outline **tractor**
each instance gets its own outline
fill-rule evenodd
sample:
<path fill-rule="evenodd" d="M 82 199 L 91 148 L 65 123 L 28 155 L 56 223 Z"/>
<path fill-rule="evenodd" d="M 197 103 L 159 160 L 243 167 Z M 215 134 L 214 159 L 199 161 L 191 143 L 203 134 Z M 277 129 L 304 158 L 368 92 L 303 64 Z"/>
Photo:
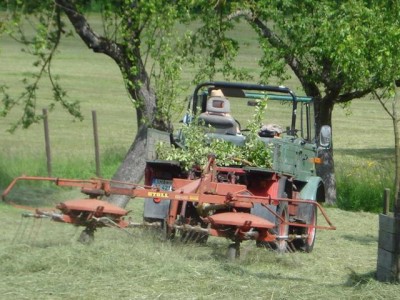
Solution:
<path fill-rule="evenodd" d="M 196 167 L 188 171 L 183 168 L 179 161 L 160 160 L 155 157 L 147 162 L 145 173 L 145 184 L 163 190 L 176 190 L 183 184 L 199 181 L 191 187 L 190 193 L 198 193 L 209 200 L 183 201 L 160 201 L 158 197 L 146 198 L 144 208 L 144 221 L 149 222 L 160 222 L 164 227 L 165 232 L 171 239 L 180 231 L 182 239 L 206 240 L 208 235 L 223 236 L 232 240 L 228 253 L 238 257 L 240 241 L 247 239 L 255 239 L 258 245 L 265 245 L 280 251 L 293 250 L 312 251 L 316 236 L 318 207 L 326 218 L 319 204 L 325 201 L 325 190 L 321 178 L 317 176 L 315 165 L 321 163 L 318 153 L 319 149 L 329 149 L 331 142 L 331 131 L 329 126 L 323 126 L 316 135 L 313 99 L 309 97 L 297 97 L 288 87 L 224 82 L 207 82 L 198 85 L 188 103 L 188 112 L 182 122 L 186 125 L 200 121 L 208 128 L 206 134 L 209 140 L 218 139 L 229 142 L 241 148 L 247 140 L 247 129 L 242 127 L 260 99 L 267 99 L 265 119 L 258 132 L 259 138 L 270 150 L 271 164 L 267 167 L 238 164 L 227 166 L 219 166 L 217 157 L 210 157 L 206 169 L 200 170 Z M 179 131 L 170 137 L 170 143 L 175 147 L 185 148 L 185 136 Z"/>
<path fill-rule="evenodd" d="M 324 200 L 325 192 L 322 180 L 317 176 L 315 165 L 322 163 L 317 152 L 331 147 L 331 130 L 329 126 L 322 126 L 320 132 L 316 134 L 313 99 L 309 97 L 297 97 L 288 87 L 224 82 L 205 82 L 197 86 L 188 102 L 188 112 L 182 120 L 183 126 L 196 125 L 203 127 L 204 136 L 208 142 L 223 141 L 237 149 L 245 149 L 253 136 L 267 155 L 261 158 L 269 164 L 258 165 L 244 159 L 222 164 L 222 158 L 214 153 L 206 153 L 203 165 L 185 166 L 181 160 L 161 159 L 155 150 L 157 141 L 163 140 L 176 150 L 191 151 L 188 147 L 189 133 L 181 129 L 172 134 L 149 129 L 148 140 L 148 157 L 146 165 L 144 185 L 98 178 L 86 180 L 23 176 L 14 179 L 2 194 L 3 201 L 19 180 L 50 181 L 57 185 L 80 188 L 86 198 L 65 201 L 57 205 L 58 212 L 38 210 L 23 215 L 38 218 L 48 217 L 56 221 L 84 227 L 80 240 L 91 242 L 95 231 L 102 227 L 119 227 L 150 226 L 160 228 L 166 239 L 179 238 L 184 241 L 206 242 L 209 236 L 229 238 L 228 258 L 239 257 L 241 241 L 254 240 L 258 246 L 271 248 L 280 251 L 313 251 L 317 229 L 335 230 L 321 204 Z M 143 222 L 133 223 L 127 216 L 129 211 L 107 202 L 104 198 L 113 194 L 144 198 Z M 246 126 L 249 117 L 262 101 L 266 101 L 267 108 L 254 133 L 254 121 L 251 131 Z M 317 212 L 325 219 L 325 225 L 317 225 Z"/>

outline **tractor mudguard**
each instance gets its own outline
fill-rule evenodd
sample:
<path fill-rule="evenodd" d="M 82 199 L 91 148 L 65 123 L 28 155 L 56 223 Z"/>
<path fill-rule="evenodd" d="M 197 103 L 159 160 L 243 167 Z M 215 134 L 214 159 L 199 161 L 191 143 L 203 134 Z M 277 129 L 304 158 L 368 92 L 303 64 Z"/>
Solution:
<path fill-rule="evenodd" d="M 317 199 L 317 192 L 322 183 L 322 179 L 321 178 L 317 176 L 313 176 L 308 179 L 306 184 L 301 190 L 300 194 L 300 198 L 303 199 L 318 201 L 319 202 L 324 201 L 324 199 Z"/>
<path fill-rule="evenodd" d="M 323 184 L 321 178 L 316 176 L 312 176 L 314 177 L 310 177 L 306 184 L 301 190 L 300 195 L 300 199 L 316 201 L 320 202 L 325 200 L 323 199 L 317 199 L 318 195 L 318 189 L 320 189 Z M 298 208 L 297 215 L 297 219 L 302 220 L 306 223 L 308 224 L 310 222 L 309 217 L 312 216 L 312 210 L 315 209 L 315 206 L 311 204 L 301 203 Z"/>

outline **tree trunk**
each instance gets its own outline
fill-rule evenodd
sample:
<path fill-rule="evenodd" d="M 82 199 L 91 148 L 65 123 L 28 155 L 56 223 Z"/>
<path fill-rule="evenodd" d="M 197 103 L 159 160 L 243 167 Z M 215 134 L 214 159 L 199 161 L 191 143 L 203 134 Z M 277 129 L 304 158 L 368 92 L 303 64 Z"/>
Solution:
<path fill-rule="evenodd" d="M 394 242 L 395 247 L 394 249 L 395 273 L 397 280 L 400 273 L 400 216 L 400 127 L 399 129 L 400 116 L 399 109 L 400 99 L 396 82 L 394 85 L 394 97 L 392 107 L 393 112 L 392 114 L 393 126 L 394 130 L 395 148 L 395 194 L 394 213 L 395 227 Z"/>
<path fill-rule="evenodd" d="M 394 209 L 396 217 L 400 218 L 400 197 L 399 192 L 400 194 L 400 130 L 399 126 L 400 118 L 399 110 L 400 100 L 400 96 L 398 93 L 398 89 L 399 88 L 395 87 L 395 92 L 393 102 L 393 112 L 392 116 L 394 132 L 395 156 L 395 199 L 395 204 Z"/>
<path fill-rule="evenodd" d="M 142 180 L 146 163 L 147 130 L 149 128 L 143 124 L 138 129 L 135 139 L 126 155 L 124 160 L 114 175 L 112 179 L 118 181 L 125 181 L 127 182 L 138 183 Z M 109 202 L 124 208 L 128 203 L 131 197 L 127 196 L 115 195 L 111 195 L 108 199 L 108 203 Z"/>
<path fill-rule="evenodd" d="M 136 112 L 138 125 L 138 132 L 123 162 L 113 177 L 113 180 L 135 183 L 139 183 L 143 177 L 145 167 L 147 136 L 147 129 L 149 126 L 163 130 L 169 127 L 168 120 L 158 120 L 156 117 L 157 106 L 155 93 L 150 86 L 150 79 L 148 75 L 143 61 L 141 55 L 140 27 L 135 27 L 136 23 L 132 23 L 130 27 L 131 32 L 123 43 L 118 43 L 98 34 L 93 30 L 83 14 L 79 13 L 73 1 L 65 0 L 56 0 L 57 5 L 65 12 L 76 31 L 88 47 L 97 53 L 103 53 L 113 59 L 119 67 L 127 83 L 127 89 L 132 98 L 137 102 Z M 119 195 L 110 195 L 108 201 L 121 207 L 125 207 L 131 198 Z M 133 68 L 137 72 L 132 72 Z"/>
<path fill-rule="evenodd" d="M 326 203 L 331 205 L 336 203 L 336 196 L 337 198 L 336 189 L 336 178 L 334 172 L 334 162 L 333 158 L 332 151 L 328 150 L 323 150 L 318 152 L 318 157 L 321 158 L 322 163 L 319 165 L 317 165 L 317 174 L 321 177 L 324 184 L 325 190 L 325 199 Z"/>
<path fill-rule="evenodd" d="M 320 150 L 318 153 L 318 157 L 321 158 L 322 163 L 318 165 L 316 169 L 317 175 L 321 177 L 324 184 L 325 190 L 325 199 L 326 203 L 331 205 L 336 203 L 337 194 L 336 193 L 336 181 L 334 164 L 333 153 L 333 144 L 330 149 L 326 150 Z M 316 110 L 317 112 L 316 117 L 317 131 L 318 133 L 323 125 L 328 125 L 332 127 L 332 121 L 333 101 L 328 98 L 323 98 L 321 99 L 316 99 Z"/>

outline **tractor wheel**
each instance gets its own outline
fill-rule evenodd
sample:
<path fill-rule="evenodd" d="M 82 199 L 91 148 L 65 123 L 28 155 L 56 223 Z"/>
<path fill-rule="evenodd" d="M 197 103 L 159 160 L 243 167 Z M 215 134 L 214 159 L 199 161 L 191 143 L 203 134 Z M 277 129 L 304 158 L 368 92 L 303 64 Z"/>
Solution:
<path fill-rule="evenodd" d="M 312 252 L 314 246 L 316 235 L 316 227 L 312 228 L 308 227 L 306 231 L 308 236 L 305 241 L 304 246 L 304 251 L 308 253 Z M 316 226 L 317 224 L 317 208 L 315 207 L 312 212 L 311 218 L 310 221 L 310 225 Z"/>
<path fill-rule="evenodd" d="M 227 251 L 227 259 L 231 261 L 232 261 L 240 257 L 240 243 L 236 242 L 229 245 Z"/>
<path fill-rule="evenodd" d="M 304 239 L 298 239 L 293 241 L 293 245 L 294 245 L 296 250 L 298 250 L 303 251 L 308 253 L 312 252 L 314 246 L 316 235 L 316 228 L 314 227 L 315 228 L 307 227 L 309 228 L 304 228 L 301 232 L 302 234 L 306 234 L 308 236 Z M 315 206 L 311 211 L 311 215 L 309 216 L 309 220 L 308 224 L 311 225 L 316 226 L 317 224 L 317 209 Z"/>
<path fill-rule="evenodd" d="M 288 205 L 286 202 L 281 202 L 278 207 L 277 211 L 277 215 L 278 215 L 283 219 L 285 223 L 288 223 L 289 220 Z M 278 236 L 282 236 L 287 237 L 289 232 L 289 227 L 287 224 L 282 224 L 281 220 L 277 218 L 276 223 L 277 228 L 276 226 L 275 232 Z M 274 244 L 275 244 L 275 249 L 279 252 L 286 252 L 287 248 L 287 240 L 285 239 L 277 239 Z"/>
<path fill-rule="evenodd" d="M 276 241 L 272 242 L 267 242 L 257 241 L 256 243 L 257 247 L 263 247 L 269 249 L 275 250 L 282 253 L 287 251 L 287 241 L 288 240 L 284 239 L 279 240 L 277 239 Z M 275 221 L 276 226 L 275 228 L 271 230 L 273 235 L 274 234 L 280 236 L 288 236 L 289 232 L 289 227 L 287 224 L 282 224 L 281 220 L 277 217 Z M 285 222 L 286 223 L 289 221 L 288 204 L 285 202 L 280 202 L 279 206 L 277 208 L 276 214 L 282 218 Z"/>

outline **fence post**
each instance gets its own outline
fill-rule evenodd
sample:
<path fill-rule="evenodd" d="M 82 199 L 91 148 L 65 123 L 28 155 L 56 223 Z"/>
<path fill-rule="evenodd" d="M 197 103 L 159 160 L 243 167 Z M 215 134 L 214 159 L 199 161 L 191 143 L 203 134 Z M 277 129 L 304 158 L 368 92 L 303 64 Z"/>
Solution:
<path fill-rule="evenodd" d="M 45 141 L 45 145 L 47 164 L 47 172 L 49 177 L 51 177 L 52 173 L 51 151 L 50 144 L 49 131 L 48 120 L 48 116 L 47 109 L 43 109 L 42 111 L 43 113 L 44 129 Z"/>
<path fill-rule="evenodd" d="M 99 177 L 101 176 L 100 168 L 100 164 L 99 145 L 98 139 L 97 120 L 97 115 L 95 110 L 93 110 L 92 113 L 93 128 L 94 142 L 95 154 L 96 172 L 96 176 Z"/>
<path fill-rule="evenodd" d="M 386 188 L 384 189 L 383 210 L 383 214 L 386 215 L 388 214 L 390 210 L 389 211 L 390 201 L 390 189 Z"/>

